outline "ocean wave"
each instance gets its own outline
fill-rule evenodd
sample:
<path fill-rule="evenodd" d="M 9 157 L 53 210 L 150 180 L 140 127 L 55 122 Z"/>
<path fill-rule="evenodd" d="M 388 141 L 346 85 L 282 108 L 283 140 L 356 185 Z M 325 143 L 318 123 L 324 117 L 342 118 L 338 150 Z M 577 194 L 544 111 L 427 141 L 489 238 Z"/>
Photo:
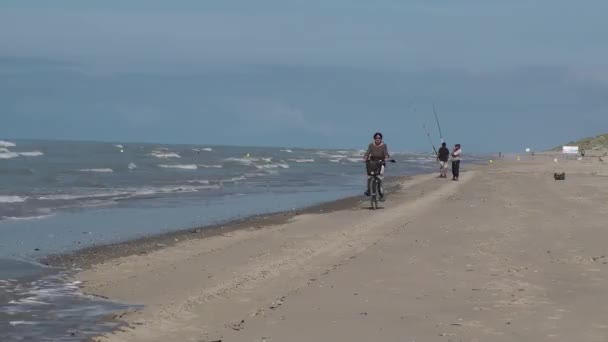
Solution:
<path fill-rule="evenodd" d="M 0 195 L 0 203 L 18 203 L 25 202 L 27 199 L 27 197 L 18 196 L 10 195 Z"/>
<path fill-rule="evenodd" d="M 18 154 L 22 156 L 34 157 L 38 156 L 42 156 L 45 154 L 39 151 L 33 151 L 31 152 L 19 152 Z"/>
<path fill-rule="evenodd" d="M 109 168 L 92 168 L 88 169 L 79 169 L 78 171 L 85 172 L 89 172 L 106 173 L 112 173 L 114 172 L 113 169 Z"/>
<path fill-rule="evenodd" d="M 119 144 L 115 144 L 114 146 L 120 149 L 123 149 L 125 147 L 123 145 Z"/>
<path fill-rule="evenodd" d="M 16 145 L 15 143 L 7 141 L 1 140 L 0 141 L 0 147 L 15 147 Z"/>
<path fill-rule="evenodd" d="M 137 165 L 131 162 L 130 164 L 129 162 L 128 169 L 132 170 L 137 168 Z"/>
<path fill-rule="evenodd" d="M 8 323 L 12 326 L 23 325 L 34 325 L 38 324 L 37 322 L 25 321 L 11 321 Z"/>
<path fill-rule="evenodd" d="M 247 166 L 253 164 L 253 162 L 258 161 L 259 161 L 259 159 L 251 158 L 242 158 L 230 157 L 223 160 L 226 162 L 238 163 Z"/>
<path fill-rule="evenodd" d="M 162 165 L 157 165 L 162 168 L 177 169 L 190 170 L 194 170 L 198 169 L 197 165 L 191 164 L 184 164 L 172 165 L 160 164 Z"/>
<path fill-rule="evenodd" d="M 238 182 L 243 181 L 247 179 L 247 177 L 243 176 L 237 176 L 239 177 L 234 177 L 228 180 L 224 180 L 223 182 Z"/>
<path fill-rule="evenodd" d="M 330 159 L 327 161 L 335 163 L 339 163 L 342 161 L 339 159 Z"/>
<path fill-rule="evenodd" d="M 202 151 L 212 152 L 214 150 L 211 148 L 203 148 Z"/>
<path fill-rule="evenodd" d="M 5 148 L 1 148 L 3 149 L 0 149 L 0 159 L 10 159 L 15 158 L 20 156 L 31 157 L 41 156 L 45 154 L 39 151 L 25 152 L 12 152 Z"/>
<path fill-rule="evenodd" d="M 6 152 L 0 153 L 0 159 L 10 159 L 14 158 L 19 157 L 19 153 L 8 151 L 10 152 Z"/>
<path fill-rule="evenodd" d="M 76 194 L 55 194 L 45 195 L 37 197 L 37 200 L 46 201 L 60 201 L 83 200 L 93 200 L 107 199 L 114 200 L 127 199 L 140 196 L 149 196 L 157 194 L 162 194 L 186 192 L 196 192 L 201 190 L 214 189 L 220 188 L 216 185 L 210 185 L 208 181 L 202 181 L 198 181 L 200 185 L 180 185 L 174 186 L 152 187 L 131 188 L 117 189 L 115 191 L 99 192 Z M 187 181 L 190 183 L 194 183 L 194 181 Z"/>
<path fill-rule="evenodd" d="M 149 154 L 149 155 L 157 158 L 181 158 L 181 156 L 179 154 L 171 152 L 154 151 Z"/>
<path fill-rule="evenodd" d="M 250 178 L 260 177 L 264 177 L 269 175 L 272 173 L 264 172 L 258 172 L 256 173 L 245 173 L 245 177 Z"/>
<path fill-rule="evenodd" d="M 312 163 L 316 161 L 313 159 L 288 159 L 291 161 L 298 163 Z"/>
<path fill-rule="evenodd" d="M 281 152 L 292 153 L 293 153 L 293 151 L 289 149 L 283 149 L 285 150 L 281 150 Z"/>
<path fill-rule="evenodd" d="M 189 180 L 186 182 L 191 183 L 203 184 L 207 185 L 211 183 L 207 180 Z"/>
<path fill-rule="evenodd" d="M 50 200 L 52 201 L 57 200 L 66 201 L 70 200 L 87 199 L 91 199 L 110 198 L 120 196 L 126 196 L 132 193 L 128 191 L 112 191 L 110 192 L 105 192 L 82 194 L 63 194 L 45 195 L 37 197 L 38 200 Z"/>
<path fill-rule="evenodd" d="M 261 169 L 269 169 L 280 168 L 287 169 L 291 167 L 287 164 L 283 164 L 281 163 L 279 164 L 269 164 L 259 165 L 255 165 L 256 168 Z"/>
<path fill-rule="evenodd" d="M 48 218 L 54 216 L 54 214 L 46 214 L 44 215 L 27 216 L 19 217 L 7 216 L 3 216 L 2 219 L 4 219 L 14 221 L 21 221 L 38 220 Z"/>
<path fill-rule="evenodd" d="M 207 190 L 218 189 L 221 187 L 218 185 L 200 185 L 188 186 L 185 185 L 181 186 L 172 186 L 162 187 L 150 188 L 146 191 L 145 189 L 135 194 L 138 195 L 143 195 L 145 190 L 147 195 L 160 194 L 181 193 L 185 193 L 198 192 L 202 190 Z"/>
<path fill-rule="evenodd" d="M 198 164 L 199 167 L 206 168 L 223 168 L 223 165 L 212 165 Z"/>

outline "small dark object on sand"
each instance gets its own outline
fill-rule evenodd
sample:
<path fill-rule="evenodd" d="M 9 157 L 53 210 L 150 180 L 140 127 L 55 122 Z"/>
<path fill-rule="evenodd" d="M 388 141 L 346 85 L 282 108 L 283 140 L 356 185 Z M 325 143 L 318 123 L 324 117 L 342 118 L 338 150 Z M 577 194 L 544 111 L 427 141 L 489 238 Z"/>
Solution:
<path fill-rule="evenodd" d="M 563 173 L 554 173 L 554 179 L 557 180 L 565 180 L 565 172 L 561 172 Z"/>

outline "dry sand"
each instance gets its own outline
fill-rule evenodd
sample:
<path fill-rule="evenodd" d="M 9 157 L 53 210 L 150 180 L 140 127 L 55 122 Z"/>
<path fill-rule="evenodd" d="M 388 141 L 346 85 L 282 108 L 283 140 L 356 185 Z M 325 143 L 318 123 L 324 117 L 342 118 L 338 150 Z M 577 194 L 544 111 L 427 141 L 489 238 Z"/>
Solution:
<path fill-rule="evenodd" d="M 349 208 L 328 213 L 299 215 L 260 229 L 241 229 L 210 237 L 185 241 L 141 255 L 137 254 L 106 259 L 79 274 L 88 292 L 129 303 L 146 305 L 142 310 L 120 315 L 131 327 L 99 338 L 104 341 L 511 341 L 608 341 L 608 166 L 596 160 L 562 160 L 554 164 L 552 156 L 536 156 L 532 159 L 501 160 L 489 165 L 469 168 L 458 183 L 425 175 L 403 181 L 402 188 L 389 196 L 383 210 L 367 211 L 367 203 L 356 202 Z M 553 172 L 566 172 L 566 181 L 554 181 Z"/>

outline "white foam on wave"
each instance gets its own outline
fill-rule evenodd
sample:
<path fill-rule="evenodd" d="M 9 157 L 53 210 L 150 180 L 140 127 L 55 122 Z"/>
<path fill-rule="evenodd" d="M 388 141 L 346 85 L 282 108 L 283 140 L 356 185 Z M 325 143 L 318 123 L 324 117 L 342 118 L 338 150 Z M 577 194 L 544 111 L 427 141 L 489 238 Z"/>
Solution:
<path fill-rule="evenodd" d="M 38 324 L 37 322 L 25 321 L 11 321 L 8 323 L 12 326 L 23 325 L 34 325 Z"/>
<path fill-rule="evenodd" d="M 347 157 L 345 155 L 337 154 L 325 154 L 327 155 L 323 155 L 323 157 L 333 159 L 343 159 Z"/>
<path fill-rule="evenodd" d="M 191 164 L 184 164 L 172 165 L 160 164 L 162 165 L 157 165 L 162 168 L 177 169 L 190 170 L 194 170 L 198 169 L 197 165 Z"/>
<path fill-rule="evenodd" d="M 346 160 L 347 160 L 354 163 L 362 162 L 364 160 L 361 158 L 346 158 Z"/>
<path fill-rule="evenodd" d="M 227 158 L 223 161 L 228 162 L 239 163 L 243 165 L 251 165 L 254 161 L 258 161 L 260 159 L 252 158 L 243 158 L 229 157 L 231 158 Z"/>
<path fill-rule="evenodd" d="M 223 165 L 212 165 L 198 164 L 199 167 L 206 168 L 223 168 Z"/>
<path fill-rule="evenodd" d="M 338 163 L 342 162 L 341 161 L 340 159 L 330 159 L 329 162 Z"/>
<path fill-rule="evenodd" d="M 15 147 L 16 145 L 15 143 L 7 141 L 1 140 L 0 141 L 0 147 Z"/>
<path fill-rule="evenodd" d="M 19 155 L 23 156 L 34 157 L 38 156 L 42 156 L 45 154 L 39 151 L 33 151 L 31 152 L 19 152 Z"/>
<path fill-rule="evenodd" d="M 1 217 L 4 219 L 15 221 L 23 221 L 38 220 L 48 218 L 54 216 L 54 214 L 44 214 L 46 215 L 27 216 L 21 217 L 17 217 L 7 216 Z"/>
<path fill-rule="evenodd" d="M 272 173 L 264 172 L 258 172 L 256 173 L 245 173 L 245 177 L 249 178 L 260 177 L 264 177 L 269 175 Z"/>
<path fill-rule="evenodd" d="M 129 162 L 128 169 L 132 170 L 137 168 L 137 165 L 131 162 L 130 164 Z"/>
<path fill-rule="evenodd" d="M 157 194 L 161 194 L 183 192 L 193 192 L 210 189 L 217 189 L 218 185 L 210 185 L 208 181 L 201 180 L 196 182 L 202 185 L 188 185 L 157 187 L 127 188 L 104 192 L 79 194 L 55 194 L 40 196 L 36 198 L 39 200 L 58 201 L 81 200 L 89 200 L 94 201 L 102 199 L 109 199 L 114 200 L 123 199 L 127 199 L 140 196 L 148 196 Z M 188 183 L 194 183 L 194 181 L 188 181 Z"/>
<path fill-rule="evenodd" d="M 0 203 L 21 203 L 26 201 L 27 199 L 27 197 L 18 196 L 8 195 L 0 195 Z"/>
<path fill-rule="evenodd" d="M 203 148 L 202 151 L 212 152 L 214 150 L 211 148 Z"/>
<path fill-rule="evenodd" d="M 228 180 L 222 181 L 225 182 L 238 182 L 243 181 L 247 179 L 247 177 L 243 176 L 237 176 L 239 177 L 234 177 Z"/>
<path fill-rule="evenodd" d="M 19 157 L 19 153 L 8 151 L 10 152 L 6 152 L 0 153 L 0 159 L 10 159 L 14 158 Z"/>
<path fill-rule="evenodd" d="M 123 145 L 119 144 L 115 144 L 114 146 L 120 149 L 123 149 L 125 147 Z"/>
<path fill-rule="evenodd" d="M 280 150 L 283 152 L 289 153 L 293 153 L 293 151 L 289 149 L 284 149 L 286 150 Z"/>
<path fill-rule="evenodd" d="M 94 193 L 82 194 L 59 194 L 39 196 L 37 199 L 40 200 L 64 200 L 64 201 L 68 200 L 89 199 L 107 198 L 121 196 L 126 196 L 132 193 L 126 190 L 124 191 L 115 191 Z"/>
<path fill-rule="evenodd" d="M 112 173 L 114 172 L 113 169 L 109 168 L 92 168 L 88 169 L 79 169 L 78 171 L 84 172 L 88 172 L 105 173 Z"/>
<path fill-rule="evenodd" d="M 33 157 L 45 155 L 43 153 L 39 151 L 25 152 L 12 152 L 5 148 L 1 148 L 3 149 L 0 149 L 0 159 L 10 159 L 15 158 L 20 156 L 29 157 Z"/>
<path fill-rule="evenodd" d="M 189 180 L 186 182 L 190 183 L 203 184 L 207 185 L 211 183 L 207 180 Z"/>
<path fill-rule="evenodd" d="M 290 159 L 288 160 L 293 161 L 297 163 L 312 163 L 316 161 L 313 159 Z"/>
<path fill-rule="evenodd" d="M 153 156 L 157 158 L 180 158 L 182 157 L 178 154 L 173 152 L 152 151 L 149 155 Z"/>
<path fill-rule="evenodd" d="M 258 165 L 254 166 L 259 169 L 269 169 L 280 168 L 287 169 L 291 167 L 287 164 L 279 163 L 277 164 L 272 164 Z"/>

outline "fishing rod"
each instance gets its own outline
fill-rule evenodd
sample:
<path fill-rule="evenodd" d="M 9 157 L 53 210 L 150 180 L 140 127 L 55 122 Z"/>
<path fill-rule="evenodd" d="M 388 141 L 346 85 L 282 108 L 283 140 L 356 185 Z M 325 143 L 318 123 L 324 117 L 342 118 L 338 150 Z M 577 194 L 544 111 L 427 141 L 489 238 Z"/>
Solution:
<path fill-rule="evenodd" d="M 432 141 L 430 133 L 427 129 L 426 126 L 426 124 L 423 124 L 423 128 L 425 131 L 428 138 L 429 142 L 431 145 L 433 149 L 435 156 L 438 156 L 438 153 L 434 144 Z"/>
<path fill-rule="evenodd" d="M 436 122 L 438 129 L 440 135 L 441 143 L 444 143 L 445 142 L 443 136 L 440 125 L 438 118 L 437 112 L 435 106 L 434 102 L 433 104 L 433 109 Z"/>

